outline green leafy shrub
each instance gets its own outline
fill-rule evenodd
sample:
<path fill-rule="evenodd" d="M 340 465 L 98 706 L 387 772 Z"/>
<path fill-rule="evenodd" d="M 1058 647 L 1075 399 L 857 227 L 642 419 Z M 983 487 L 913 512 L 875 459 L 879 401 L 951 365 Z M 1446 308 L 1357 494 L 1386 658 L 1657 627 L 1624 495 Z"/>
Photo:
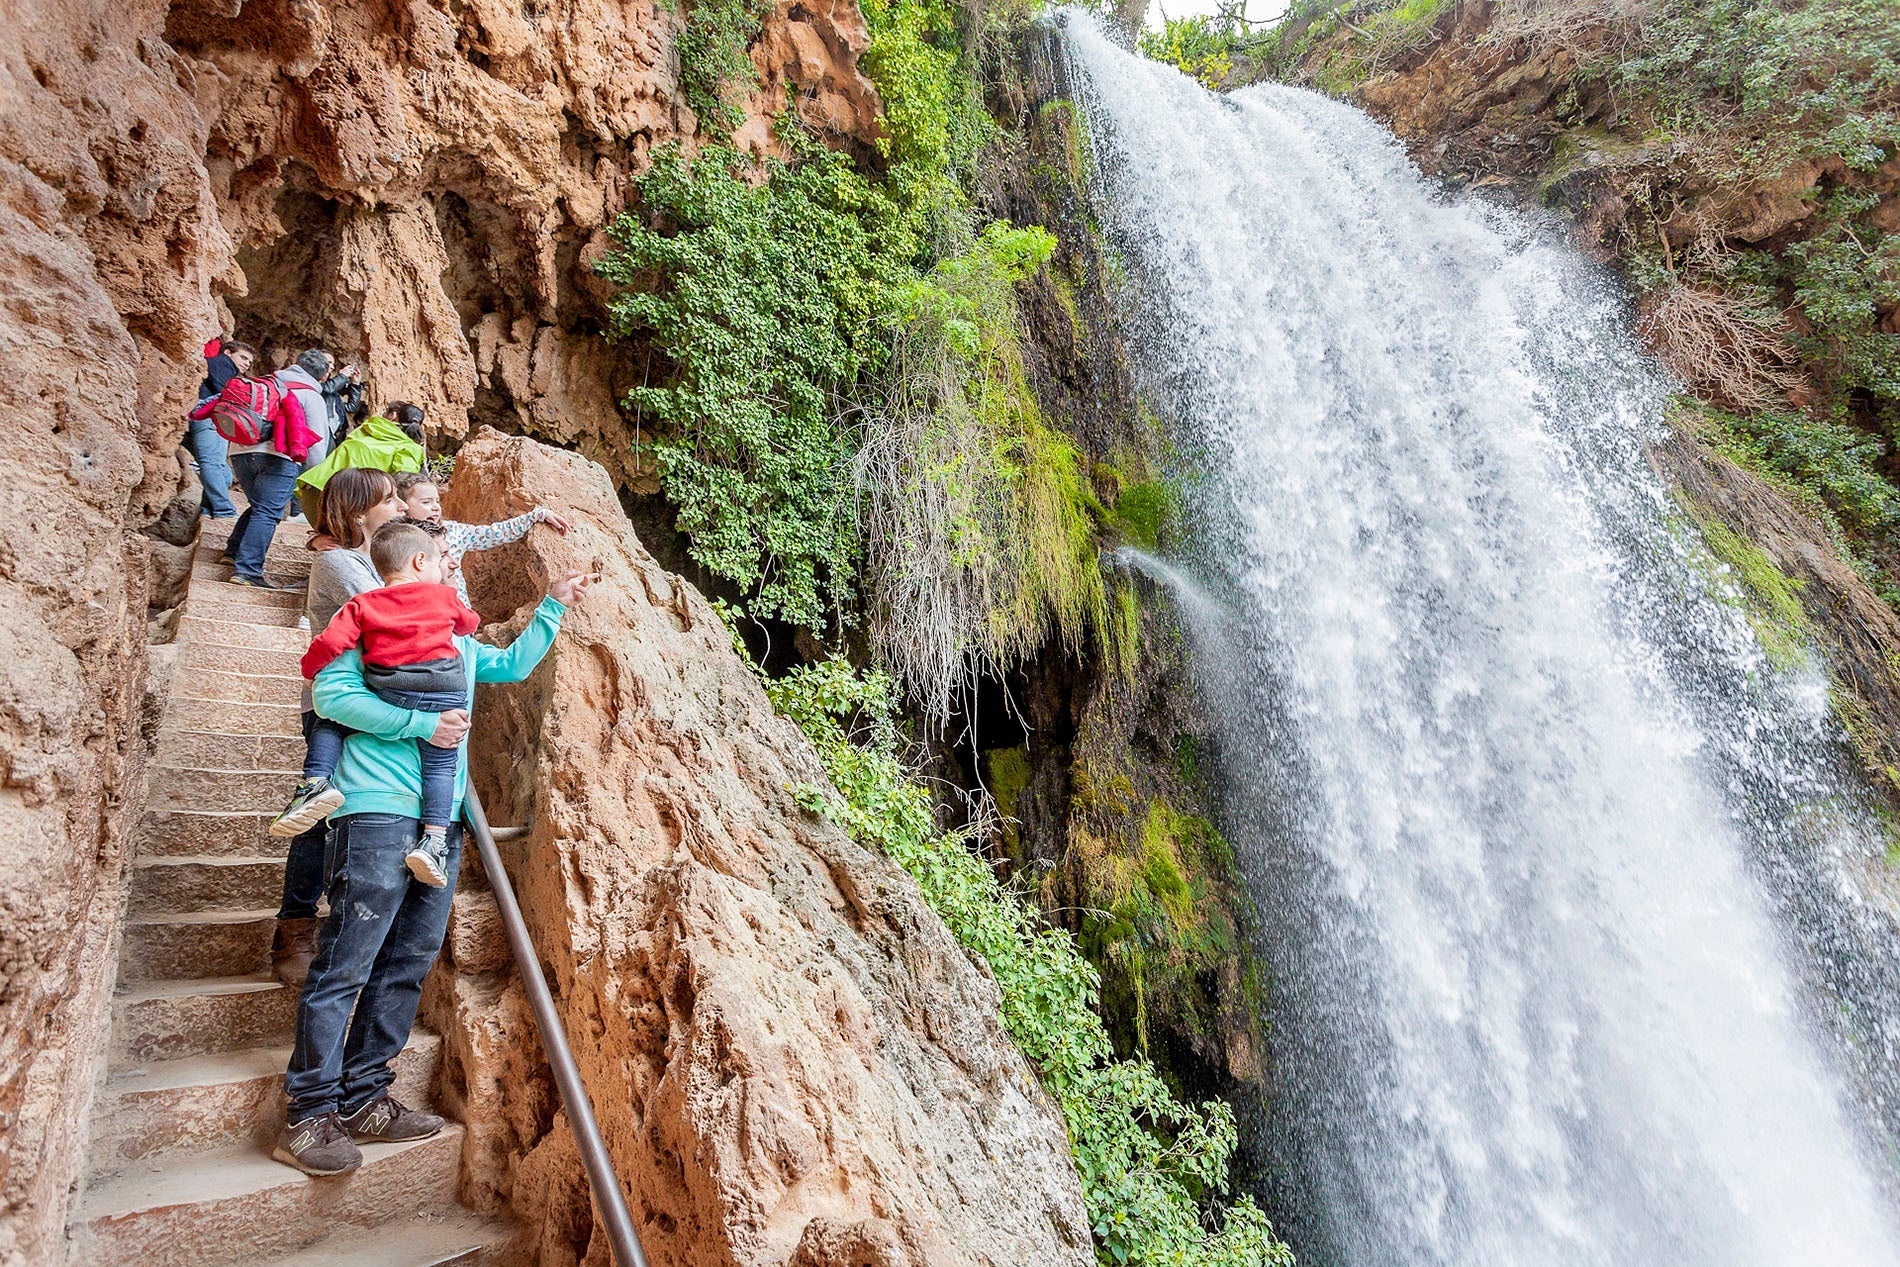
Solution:
<path fill-rule="evenodd" d="M 1900 494 L 1877 470 L 1888 448 L 1881 439 L 1855 427 L 1790 411 L 1767 411 L 1738 415 L 1710 408 L 1703 411 L 1738 441 L 1748 462 L 1787 477 L 1819 497 L 1847 528 L 1862 534 L 1880 534 L 1900 524 Z"/>
<path fill-rule="evenodd" d="M 763 173 L 732 148 L 709 146 L 689 161 L 674 147 L 659 151 L 641 186 L 643 215 L 622 215 L 611 229 L 619 248 L 599 266 L 603 275 L 624 287 L 609 305 L 616 332 L 646 331 L 675 369 L 671 381 L 634 389 L 628 404 L 654 423 L 662 484 L 698 562 L 749 592 L 754 612 L 820 628 L 850 596 L 857 559 L 856 525 L 849 493 L 850 450 L 846 433 L 834 423 L 834 399 L 840 387 L 883 362 L 886 347 L 870 328 L 901 270 L 879 228 L 893 216 L 887 195 L 860 175 L 844 155 L 810 144 L 795 163 L 766 162 Z"/>
<path fill-rule="evenodd" d="M 1900 85 L 1900 29 L 1890 0 L 1652 0 L 1636 9 L 1632 34 L 1604 50 L 1603 71 L 1625 92 L 1652 103 L 1659 120 L 1674 131 L 1717 129 L 1746 141 L 1731 153 L 1714 152 L 1712 160 L 1738 163 L 1748 173 L 1773 174 L 1798 157 L 1831 154 L 1864 171 L 1878 166 L 1900 138 L 1893 116 L 1892 94 Z"/>
<path fill-rule="evenodd" d="M 1007 890 L 961 837 L 938 828 L 931 798 L 903 767 L 891 718 L 892 684 L 880 674 L 860 675 L 840 660 L 800 668 L 764 686 L 774 705 L 813 740 L 832 785 L 795 788 L 800 804 L 843 825 L 864 845 L 881 850 L 917 879 L 926 900 L 966 950 L 986 963 L 1000 989 L 1002 1026 L 1035 1067 L 1064 1116 L 1102 1264 L 1166 1264 L 1172 1267 L 1289 1267 L 1293 1260 L 1252 1200 L 1242 1195 L 1212 1219 L 1208 1210 L 1228 1189 L 1228 1166 L 1238 1135 L 1231 1109 L 1216 1100 L 1195 1108 L 1180 1103 L 1147 1061 L 1116 1059 L 1094 1003 L 1100 979 L 1066 932 L 1046 927 L 1031 904 Z"/>
<path fill-rule="evenodd" d="M 704 133 L 716 138 L 728 137 L 741 120 L 740 110 L 732 98 L 756 85 L 756 73 L 746 50 L 771 6 L 761 0 L 698 0 L 687 10 L 677 39 L 681 88 Z"/>
<path fill-rule="evenodd" d="M 1223 12 L 1212 15 L 1192 15 L 1180 18 L 1165 18 L 1161 31 L 1143 30 L 1138 39 L 1138 50 L 1149 59 L 1173 65 L 1211 88 L 1220 88 L 1232 72 L 1243 30 L 1233 14 Z"/>

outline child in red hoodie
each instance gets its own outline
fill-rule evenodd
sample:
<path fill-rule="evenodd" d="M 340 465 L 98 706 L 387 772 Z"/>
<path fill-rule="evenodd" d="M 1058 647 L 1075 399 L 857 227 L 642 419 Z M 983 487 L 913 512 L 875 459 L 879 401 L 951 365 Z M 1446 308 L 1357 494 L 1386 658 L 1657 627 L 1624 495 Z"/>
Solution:
<path fill-rule="evenodd" d="M 464 604 L 447 580 L 449 570 L 439 540 L 422 525 L 398 520 L 379 528 L 369 543 L 370 556 L 385 585 L 350 598 L 312 643 L 300 662 L 303 676 L 310 680 L 340 654 L 360 646 L 365 685 L 394 707 L 437 713 L 468 707 L 467 669 L 453 637 L 474 633 L 480 618 Z M 405 861 L 415 878 L 436 888 L 446 885 L 446 834 L 454 802 L 458 751 L 419 739 L 422 837 Z M 311 761 L 326 764 L 315 784 L 324 788 L 341 754 L 344 729 L 323 721 L 338 734 L 321 748 L 314 734 L 310 746 Z M 300 808 L 295 797 L 286 815 Z"/>

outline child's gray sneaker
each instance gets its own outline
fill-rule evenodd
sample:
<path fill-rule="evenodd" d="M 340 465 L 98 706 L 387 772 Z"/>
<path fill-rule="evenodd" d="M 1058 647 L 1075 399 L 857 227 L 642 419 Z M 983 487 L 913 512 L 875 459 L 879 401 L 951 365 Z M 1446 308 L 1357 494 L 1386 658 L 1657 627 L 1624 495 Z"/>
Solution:
<path fill-rule="evenodd" d="M 446 833 L 441 830 L 428 830 L 423 834 L 418 844 L 406 857 L 406 866 L 417 880 L 432 887 L 444 887 L 447 883 L 447 854 Z"/>
<path fill-rule="evenodd" d="M 331 1112 L 286 1125 L 278 1136 L 273 1153 L 274 1158 L 313 1176 L 329 1176 L 351 1171 L 362 1165 L 362 1154 L 336 1113 Z"/>
<path fill-rule="evenodd" d="M 341 805 L 345 799 L 343 793 L 332 786 L 327 779 L 302 780 L 297 786 L 289 803 L 267 829 L 270 836 L 280 838 L 294 837 L 311 828 Z"/>

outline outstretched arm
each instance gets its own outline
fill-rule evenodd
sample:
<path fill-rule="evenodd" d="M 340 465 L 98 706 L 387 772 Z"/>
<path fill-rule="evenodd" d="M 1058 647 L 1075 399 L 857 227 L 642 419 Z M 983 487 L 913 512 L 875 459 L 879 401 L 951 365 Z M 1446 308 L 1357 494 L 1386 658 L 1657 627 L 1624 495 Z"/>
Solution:
<path fill-rule="evenodd" d="M 512 644 L 507 649 L 496 649 L 477 643 L 476 681 L 481 682 L 518 682 L 524 680 L 538 665 L 553 641 L 567 607 L 550 596 L 543 599 L 529 622 Z"/>

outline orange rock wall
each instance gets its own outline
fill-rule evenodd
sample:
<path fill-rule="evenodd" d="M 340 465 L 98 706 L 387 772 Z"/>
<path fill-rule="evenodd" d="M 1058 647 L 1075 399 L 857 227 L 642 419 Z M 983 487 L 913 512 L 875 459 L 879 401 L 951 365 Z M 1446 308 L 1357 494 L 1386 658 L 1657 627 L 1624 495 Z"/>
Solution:
<path fill-rule="evenodd" d="M 558 502 L 575 522 L 570 536 L 536 528 L 524 543 L 470 557 L 471 595 L 490 620 L 526 612 L 555 573 L 600 570 L 604 580 L 566 619 L 555 647 L 530 681 L 479 695 L 472 765 L 496 823 L 532 823 L 529 839 L 504 848 L 650 1259 L 656 1264 L 830 1267 L 1086 1267 L 1094 1253 L 1060 1115 L 998 1025 L 996 984 L 959 949 L 906 873 L 795 803 L 793 788 L 827 781 L 808 740 L 773 710 L 704 597 L 654 562 L 630 529 L 605 470 L 575 454 L 486 430 L 461 450 L 446 513 L 480 519 Z M 556 1116 L 517 979 L 481 957 L 474 928 L 431 981 L 424 1009 L 447 1038 L 445 1079 L 469 1104 L 467 1198 L 530 1220 L 540 1264 L 609 1264 L 565 1120 Z"/>
<path fill-rule="evenodd" d="M 692 139 L 696 122 L 680 101 L 674 39 L 681 9 L 652 0 L 14 0 L 0 31 L 0 609 L 8 651 L 0 679 L 0 1264 L 56 1262 L 112 981 L 128 824 L 144 790 L 148 594 L 176 589 L 178 559 L 145 534 L 189 527 L 196 490 L 176 451 L 201 368 L 199 345 L 224 320 L 278 359 L 317 343 L 365 364 L 375 402 L 405 397 L 429 405 L 435 429 L 459 436 L 474 417 L 534 429 L 609 459 L 622 479 L 628 444 L 614 401 L 630 381 L 629 357 L 598 339 L 604 293 L 586 269 L 654 145 Z M 766 85 L 750 101 L 740 140 L 762 147 L 787 97 L 843 144 L 870 142 L 878 101 L 856 64 L 867 37 L 854 4 L 781 2 L 752 52 Z"/>

